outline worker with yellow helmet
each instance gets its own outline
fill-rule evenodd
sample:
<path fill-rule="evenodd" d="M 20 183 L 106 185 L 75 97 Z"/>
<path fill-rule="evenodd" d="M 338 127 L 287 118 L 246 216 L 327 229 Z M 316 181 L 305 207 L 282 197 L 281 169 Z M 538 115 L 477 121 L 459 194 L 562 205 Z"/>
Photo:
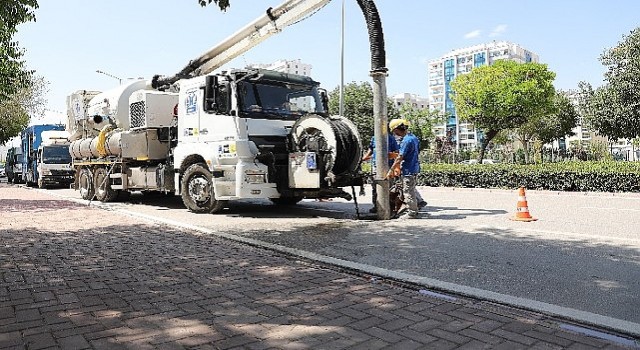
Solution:
<path fill-rule="evenodd" d="M 410 123 L 405 119 L 394 119 L 389 122 L 389 128 L 393 134 L 402 139 L 400 143 L 398 156 L 396 157 L 388 175 L 392 177 L 400 176 L 401 183 L 404 199 L 404 209 L 399 212 L 399 218 L 406 219 L 418 218 L 418 204 L 416 186 L 417 180 L 417 176 L 420 170 L 419 157 L 419 139 L 409 131 Z"/>

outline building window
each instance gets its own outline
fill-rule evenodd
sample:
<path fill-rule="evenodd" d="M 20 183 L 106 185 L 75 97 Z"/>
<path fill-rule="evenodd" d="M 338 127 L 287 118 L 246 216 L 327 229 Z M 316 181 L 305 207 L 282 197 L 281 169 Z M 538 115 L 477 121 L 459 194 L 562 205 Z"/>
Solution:
<path fill-rule="evenodd" d="M 532 62 L 532 57 L 530 53 L 529 52 L 525 52 L 525 62 Z"/>
<path fill-rule="evenodd" d="M 486 61 L 485 53 L 483 52 L 481 53 L 476 53 L 474 56 L 474 67 L 478 67 L 484 65 Z"/>

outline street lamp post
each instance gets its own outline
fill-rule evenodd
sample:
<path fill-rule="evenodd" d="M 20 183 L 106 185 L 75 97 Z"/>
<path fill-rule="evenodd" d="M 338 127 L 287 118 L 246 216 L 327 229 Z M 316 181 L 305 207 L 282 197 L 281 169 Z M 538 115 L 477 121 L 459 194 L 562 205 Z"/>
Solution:
<path fill-rule="evenodd" d="M 109 73 L 105 72 L 101 70 L 96 70 L 96 73 L 99 73 L 107 76 L 118 80 L 120 85 L 122 84 L 122 78 L 116 76 Z"/>

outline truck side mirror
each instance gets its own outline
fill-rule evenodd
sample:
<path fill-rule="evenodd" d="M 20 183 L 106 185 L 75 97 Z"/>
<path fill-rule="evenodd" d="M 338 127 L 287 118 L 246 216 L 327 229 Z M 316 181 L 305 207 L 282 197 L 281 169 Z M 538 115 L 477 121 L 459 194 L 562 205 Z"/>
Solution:
<path fill-rule="evenodd" d="M 229 81 L 224 81 L 218 85 L 216 93 L 216 112 L 226 115 L 230 113 L 231 99 L 231 87 Z"/>
<path fill-rule="evenodd" d="M 215 93 L 217 86 L 217 76 L 213 75 L 209 75 L 205 77 L 204 95 L 203 104 L 204 102 L 203 110 L 208 113 L 212 113 L 216 111 L 217 107 Z"/>

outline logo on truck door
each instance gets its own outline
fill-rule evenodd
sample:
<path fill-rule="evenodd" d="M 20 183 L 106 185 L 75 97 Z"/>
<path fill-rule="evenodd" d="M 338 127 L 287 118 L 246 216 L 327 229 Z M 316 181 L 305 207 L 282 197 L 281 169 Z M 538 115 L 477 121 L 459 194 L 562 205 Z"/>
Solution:
<path fill-rule="evenodd" d="M 185 104 L 186 110 L 186 114 L 193 114 L 197 112 L 197 99 L 196 90 L 192 90 L 194 91 L 188 91 L 186 95 Z"/>

